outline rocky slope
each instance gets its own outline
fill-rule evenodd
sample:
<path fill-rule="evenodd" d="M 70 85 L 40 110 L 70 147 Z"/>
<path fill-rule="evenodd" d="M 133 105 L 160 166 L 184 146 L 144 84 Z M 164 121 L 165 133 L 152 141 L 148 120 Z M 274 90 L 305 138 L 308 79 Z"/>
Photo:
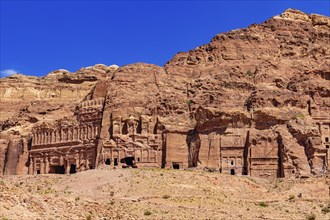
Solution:
<path fill-rule="evenodd" d="M 106 220 L 115 219 L 208 219 L 212 220 L 225 219 L 240 219 L 244 220 L 257 219 L 266 219 L 270 220 L 287 219 L 297 220 L 306 219 L 329 219 L 330 215 L 329 190 L 329 180 L 322 178 L 296 179 L 264 179 L 252 177 L 233 176 L 210 172 L 156 169 L 125 169 L 120 170 L 91 170 L 73 175 L 42 175 L 6 176 L 0 177 L 0 219 L 102 219 Z"/>
<path fill-rule="evenodd" d="M 6 174 L 18 174 L 27 172 L 28 151 L 30 146 L 32 128 L 75 116 L 78 104 L 84 100 L 94 100 L 101 97 L 106 97 L 106 104 L 103 111 L 101 138 L 110 139 L 109 127 L 113 117 L 128 117 L 132 113 L 145 116 L 156 126 L 155 133 L 161 133 L 168 142 L 167 150 L 177 157 L 188 157 L 188 167 L 215 167 L 212 156 L 216 150 L 210 148 L 214 136 L 232 134 L 238 137 L 238 141 L 244 145 L 244 154 L 252 155 L 248 162 L 246 158 L 242 163 L 247 164 L 242 172 L 258 176 L 269 175 L 281 177 L 288 176 L 297 176 L 322 175 L 328 171 L 329 149 L 330 68 L 330 18 L 313 14 L 309 15 L 296 10 L 289 9 L 280 15 L 272 18 L 261 24 L 216 35 L 211 42 L 184 53 L 177 54 L 162 67 L 150 64 L 138 63 L 121 67 L 98 65 L 71 73 L 64 70 L 58 70 L 40 78 L 17 75 L 1 79 L 0 98 L 1 127 L 0 140 L 0 169 Z M 263 174 L 260 170 L 268 170 L 275 173 Z"/>

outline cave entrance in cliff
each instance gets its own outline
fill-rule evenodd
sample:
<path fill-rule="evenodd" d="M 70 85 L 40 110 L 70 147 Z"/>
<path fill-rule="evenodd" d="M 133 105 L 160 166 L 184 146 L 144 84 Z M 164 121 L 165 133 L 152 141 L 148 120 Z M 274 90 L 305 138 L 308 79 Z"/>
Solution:
<path fill-rule="evenodd" d="M 111 163 L 111 160 L 109 158 L 105 160 L 105 164 L 108 165 L 112 164 Z"/>
<path fill-rule="evenodd" d="M 125 157 L 124 160 L 127 165 L 130 166 L 134 165 L 134 162 L 135 158 L 133 157 Z"/>
<path fill-rule="evenodd" d="M 64 174 L 65 173 L 65 169 L 64 166 L 51 166 L 50 169 L 49 173 L 58 174 Z"/>
<path fill-rule="evenodd" d="M 235 175 L 235 169 L 231 169 L 230 172 L 231 175 Z"/>
<path fill-rule="evenodd" d="M 76 165 L 75 164 L 71 164 L 70 166 L 70 170 L 69 173 L 71 174 L 76 173 Z"/>
<path fill-rule="evenodd" d="M 114 166 L 118 166 L 118 158 L 114 158 Z"/>
<path fill-rule="evenodd" d="M 179 163 L 177 163 L 173 162 L 172 165 L 173 169 L 180 169 L 180 167 Z"/>

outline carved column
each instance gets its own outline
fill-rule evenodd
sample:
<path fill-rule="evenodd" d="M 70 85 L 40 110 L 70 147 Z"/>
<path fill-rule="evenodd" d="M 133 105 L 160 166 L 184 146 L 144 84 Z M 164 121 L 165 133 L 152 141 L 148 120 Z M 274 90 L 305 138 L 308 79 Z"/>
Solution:
<path fill-rule="evenodd" d="M 45 145 L 48 144 L 48 135 L 46 131 L 44 133 L 43 131 L 44 136 L 43 140 Z"/>
<path fill-rule="evenodd" d="M 45 144 L 48 144 L 49 142 L 49 133 L 47 130 L 45 133 Z"/>
<path fill-rule="evenodd" d="M 74 128 L 72 127 L 70 127 L 70 141 L 73 141 L 74 137 Z"/>
<path fill-rule="evenodd" d="M 94 135 L 95 139 L 97 135 L 98 137 L 98 132 L 99 134 L 98 129 L 98 124 L 94 124 L 93 129 L 94 127 Z"/>
<path fill-rule="evenodd" d="M 51 140 L 52 136 L 51 138 L 51 133 L 49 130 L 47 133 L 48 139 L 47 143 L 50 144 L 52 143 L 52 138 Z"/>
<path fill-rule="evenodd" d="M 65 140 L 66 142 L 69 141 L 69 128 L 68 128 L 64 131 L 66 131 L 65 134 Z"/>
<path fill-rule="evenodd" d="M 43 173 L 48 174 L 49 172 L 49 158 L 47 154 L 46 153 L 45 160 L 45 172 Z"/>
<path fill-rule="evenodd" d="M 83 135 L 83 139 L 86 140 L 88 136 L 88 130 L 86 126 L 84 126 Z"/>
<path fill-rule="evenodd" d="M 76 141 L 77 139 L 77 129 L 75 126 L 73 129 L 73 140 Z"/>
<path fill-rule="evenodd" d="M 136 134 L 137 134 L 137 122 L 134 121 L 133 124 L 133 133 Z"/>
<path fill-rule="evenodd" d="M 40 144 L 42 145 L 44 142 L 44 133 L 42 131 L 40 134 Z"/>
<path fill-rule="evenodd" d="M 85 139 L 87 140 L 89 137 L 89 131 L 88 127 L 89 129 L 88 125 L 86 125 L 85 130 Z"/>
<path fill-rule="evenodd" d="M 61 142 L 61 131 L 58 129 L 56 132 L 56 141 L 57 143 Z"/>
<path fill-rule="evenodd" d="M 119 120 L 119 134 L 122 134 L 122 128 L 123 130 L 122 125 L 122 117 L 120 117 Z"/>
<path fill-rule="evenodd" d="M 65 162 L 66 166 L 65 173 L 68 174 L 69 174 L 70 170 L 70 164 L 68 159 L 67 156 Z"/>
<path fill-rule="evenodd" d="M 90 139 L 93 139 L 94 137 L 94 133 L 93 124 L 92 124 L 88 127 L 90 127 Z"/>
<path fill-rule="evenodd" d="M 60 157 L 60 166 L 63 166 L 64 164 L 64 159 L 62 154 Z"/>
<path fill-rule="evenodd" d="M 33 158 L 33 169 L 32 174 L 36 174 L 36 158 Z"/>
<path fill-rule="evenodd" d="M 51 142 L 53 143 L 56 143 L 56 133 L 57 132 L 53 131 L 51 132 L 52 140 Z"/>
<path fill-rule="evenodd" d="M 78 169 L 80 164 L 80 159 L 79 152 L 77 152 L 75 158 L 76 169 Z"/>
<path fill-rule="evenodd" d="M 54 142 L 52 143 L 57 143 L 58 136 L 57 131 L 57 129 L 56 129 L 53 131 L 54 135 L 54 139 L 53 137 Z"/>
<path fill-rule="evenodd" d="M 60 130 L 60 142 L 63 142 L 64 140 L 64 132 L 62 128 Z"/>
<path fill-rule="evenodd" d="M 40 158 L 40 174 L 43 174 L 45 170 L 45 167 L 44 158 Z"/>
<path fill-rule="evenodd" d="M 86 170 L 89 170 L 89 162 L 87 153 L 86 151 L 85 162 L 86 166 L 85 164 L 86 167 Z"/>
<path fill-rule="evenodd" d="M 82 151 L 79 151 L 78 154 L 78 160 L 77 169 L 79 166 L 79 169 L 82 161 Z"/>
<path fill-rule="evenodd" d="M 48 143 L 50 144 L 53 143 L 52 140 L 52 132 L 50 131 L 48 131 L 48 135 L 49 141 Z"/>
<path fill-rule="evenodd" d="M 42 132 L 41 135 L 41 144 L 45 144 L 45 132 Z"/>
<path fill-rule="evenodd" d="M 80 140 L 84 140 L 84 128 L 82 127 L 81 126 L 79 131 L 81 132 L 79 134 Z"/>
<path fill-rule="evenodd" d="M 89 125 L 89 129 L 90 133 L 89 131 L 90 136 L 89 134 L 89 139 L 92 139 L 94 136 L 93 125 L 91 125 L 93 124 Z"/>
<path fill-rule="evenodd" d="M 28 173 L 31 175 L 33 175 L 33 158 L 31 155 L 30 159 L 29 168 L 28 169 Z"/>
<path fill-rule="evenodd" d="M 41 130 L 38 134 L 38 142 L 40 146 L 42 143 L 42 133 Z"/>
<path fill-rule="evenodd" d="M 67 130 L 67 140 L 68 142 L 72 140 L 71 137 L 72 139 L 71 128 L 70 126 Z"/>

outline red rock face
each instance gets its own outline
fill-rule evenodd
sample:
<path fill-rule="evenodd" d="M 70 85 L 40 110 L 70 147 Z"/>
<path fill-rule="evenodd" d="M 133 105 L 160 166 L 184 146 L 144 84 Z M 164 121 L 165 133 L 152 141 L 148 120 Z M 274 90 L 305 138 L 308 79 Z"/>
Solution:
<path fill-rule="evenodd" d="M 201 168 L 220 171 L 224 173 L 265 177 L 297 177 L 313 175 L 324 175 L 329 172 L 330 152 L 329 84 L 330 76 L 330 18 L 319 15 L 308 15 L 296 10 L 289 9 L 280 15 L 272 18 L 261 24 L 216 35 L 209 43 L 188 52 L 175 55 L 164 67 L 141 63 L 133 64 L 122 67 L 98 65 L 80 70 L 74 74 L 62 70 L 56 71 L 41 79 L 21 77 L 1 79 L 4 86 L 1 90 L 2 113 L 20 97 L 25 97 L 24 103 L 10 110 L 2 120 L 0 151 L 12 156 L 0 156 L 0 164 L 5 174 L 25 173 L 29 166 L 29 173 L 68 173 L 108 165 L 116 167 L 126 167 Z M 12 138 L 25 140 L 29 150 L 24 169 L 18 145 L 24 141 L 7 141 Z M 30 87 L 31 95 L 17 95 L 17 84 Z M 51 95 L 58 90 L 60 95 Z"/>

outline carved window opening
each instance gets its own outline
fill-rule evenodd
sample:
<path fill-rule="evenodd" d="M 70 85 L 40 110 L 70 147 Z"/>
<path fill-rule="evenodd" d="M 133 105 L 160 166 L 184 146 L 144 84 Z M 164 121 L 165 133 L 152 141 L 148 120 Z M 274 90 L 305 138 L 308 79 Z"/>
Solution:
<path fill-rule="evenodd" d="M 173 169 L 180 169 L 180 165 L 177 163 L 174 162 L 172 163 Z"/>
<path fill-rule="evenodd" d="M 232 159 L 231 164 L 232 165 L 234 165 L 234 161 Z"/>
<path fill-rule="evenodd" d="M 295 172 L 295 170 L 292 170 L 292 174 L 296 173 Z"/>
<path fill-rule="evenodd" d="M 118 158 L 114 158 L 114 166 L 118 166 Z"/>
<path fill-rule="evenodd" d="M 111 163 L 111 160 L 109 158 L 105 160 L 105 164 L 108 165 L 112 164 Z"/>
<path fill-rule="evenodd" d="M 231 175 L 235 175 L 235 169 L 231 169 L 230 172 Z"/>
<path fill-rule="evenodd" d="M 329 137 L 325 137 L 325 142 L 329 143 L 327 142 L 329 142 Z"/>
<path fill-rule="evenodd" d="M 329 145 L 326 145 L 326 149 L 329 149 Z"/>
<path fill-rule="evenodd" d="M 140 162 L 140 158 L 137 158 L 137 161 Z"/>
<path fill-rule="evenodd" d="M 37 174 L 40 174 L 40 170 L 37 170 Z"/>
<path fill-rule="evenodd" d="M 71 164 L 70 167 L 70 172 L 69 173 L 71 174 L 76 173 L 76 165 L 75 164 Z"/>

